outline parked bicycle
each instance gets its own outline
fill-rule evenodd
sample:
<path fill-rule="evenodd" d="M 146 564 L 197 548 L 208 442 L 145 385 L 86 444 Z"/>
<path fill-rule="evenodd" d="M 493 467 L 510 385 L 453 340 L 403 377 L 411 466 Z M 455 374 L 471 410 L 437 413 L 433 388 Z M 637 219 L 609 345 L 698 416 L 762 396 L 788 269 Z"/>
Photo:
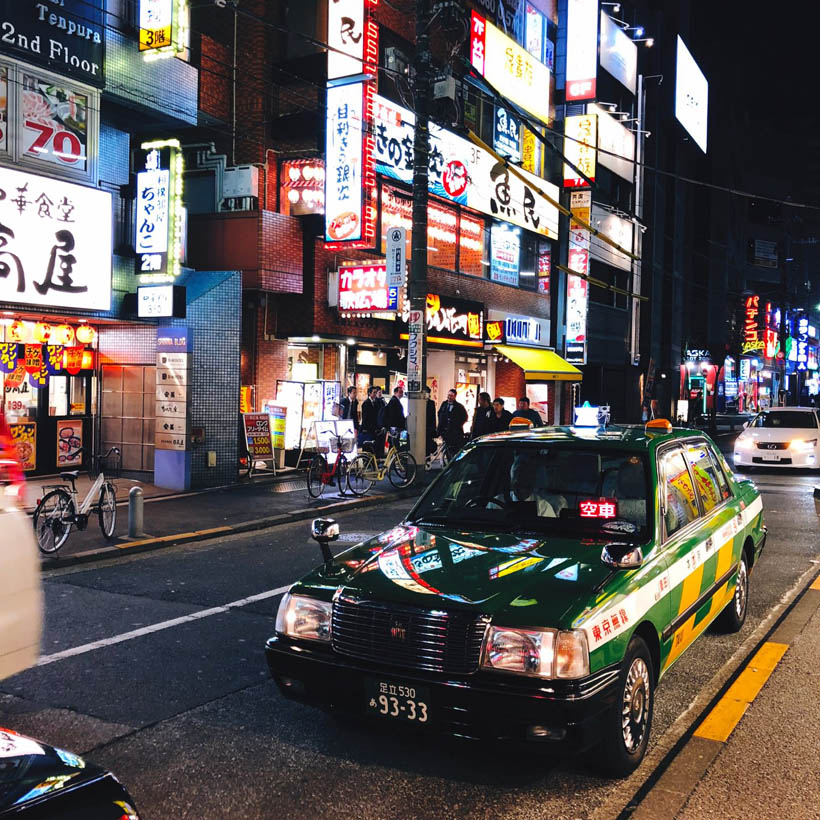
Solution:
<path fill-rule="evenodd" d="M 376 481 L 381 481 L 386 475 L 393 486 L 397 488 L 409 487 L 416 478 L 417 464 L 410 451 L 398 450 L 399 434 L 391 432 L 388 436 L 389 447 L 385 460 L 380 463 L 373 448 L 373 443 L 362 444 L 362 451 L 350 463 L 347 476 L 349 489 L 354 495 L 363 496 Z"/>
<path fill-rule="evenodd" d="M 440 469 L 444 469 L 452 458 L 454 454 L 451 446 L 446 443 L 442 437 L 438 437 L 433 440 L 436 445 L 436 450 L 432 453 L 426 456 L 424 467 L 426 471 L 431 471 L 437 463 Z"/>
<path fill-rule="evenodd" d="M 38 502 L 33 519 L 34 527 L 39 548 L 44 554 L 54 554 L 65 544 L 73 527 L 80 531 L 85 530 L 91 513 L 96 510 L 101 531 L 106 540 L 113 539 L 116 526 L 116 488 L 107 476 L 115 476 L 119 470 L 120 450 L 112 447 L 106 454 L 89 455 L 89 476 L 94 480 L 83 500 L 78 503 L 78 494 L 75 483 L 79 475 L 79 470 L 60 472 L 64 484 L 47 485 L 43 488 L 49 491 Z M 70 454 L 72 458 L 81 452 L 88 452 L 86 448 L 81 448 Z"/>
<path fill-rule="evenodd" d="M 354 447 L 354 440 L 340 435 L 333 435 L 329 442 L 329 450 L 337 455 L 331 466 L 326 457 L 321 453 L 317 453 L 312 459 L 307 472 L 307 487 L 310 497 L 319 498 L 327 485 L 336 483 L 341 495 L 345 495 L 348 471 L 348 463 L 345 453 L 351 453 Z"/>

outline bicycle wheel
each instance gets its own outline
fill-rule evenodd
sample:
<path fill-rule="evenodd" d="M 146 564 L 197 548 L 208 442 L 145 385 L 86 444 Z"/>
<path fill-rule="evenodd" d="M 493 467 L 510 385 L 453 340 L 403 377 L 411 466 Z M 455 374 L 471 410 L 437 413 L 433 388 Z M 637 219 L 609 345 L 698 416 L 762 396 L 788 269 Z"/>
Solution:
<path fill-rule="evenodd" d="M 391 462 L 388 471 L 388 478 L 391 484 L 397 488 L 402 488 L 410 486 L 416 478 L 417 464 L 411 453 L 403 451 L 397 453 L 395 457 Z"/>
<path fill-rule="evenodd" d="M 349 465 L 345 456 L 340 451 L 337 455 L 337 463 L 335 473 L 335 477 L 340 495 L 345 496 L 347 489 L 347 476 Z"/>
<path fill-rule="evenodd" d="M 362 496 L 371 488 L 374 482 L 372 476 L 375 469 L 374 457 L 371 454 L 363 453 L 358 455 L 349 463 L 347 471 L 347 485 L 353 495 Z"/>
<path fill-rule="evenodd" d="M 33 523 L 39 549 L 45 554 L 51 554 L 60 549 L 69 536 L 75 512 L 73 500 L 67 491 L 60 489 L 55 489 L 45 495 L 38 505 L 33 518 Z"/>
<path fill-rule="evenodd" d="M 320 497 L 324 489 L 323 475 L 327 472 L 327 462 L 323 456 L 316 454 L 313 458 L 309 466 L 307 474 L 307 487 L 309 495 L 314 498 Z"/>
<path fill-rule="evenodd" d="M 98 515 L 100 528 L 105 539 L 109 541 L 113 539 L 116 523 L 116 496 L 114 486 L 109 482 L 105 482 L 100 491 L 98 509 Z"/>

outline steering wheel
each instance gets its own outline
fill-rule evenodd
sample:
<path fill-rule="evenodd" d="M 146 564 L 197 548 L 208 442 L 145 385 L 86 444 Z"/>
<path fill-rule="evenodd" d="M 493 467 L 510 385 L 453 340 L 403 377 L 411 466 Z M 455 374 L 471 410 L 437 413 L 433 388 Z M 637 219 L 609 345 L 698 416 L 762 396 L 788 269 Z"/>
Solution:
<path fill-rule="evenodd" d="M 497 499 L 497 498 L 489 496 L 476 496 L 469 499 L 464 506 L 467 508 L 472 508 L 481 506 L 483 501 L 483 506 L 486 507 L 490 504 L 496 505 L 499 509 L 503 509 L 506 507 L 506 503 Z"/>

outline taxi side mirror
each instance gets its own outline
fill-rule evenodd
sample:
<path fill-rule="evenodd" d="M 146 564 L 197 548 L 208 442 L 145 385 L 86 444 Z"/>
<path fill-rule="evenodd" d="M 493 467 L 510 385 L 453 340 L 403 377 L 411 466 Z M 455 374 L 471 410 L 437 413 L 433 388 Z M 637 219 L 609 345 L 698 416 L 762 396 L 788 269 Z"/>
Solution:
<path fill-rule="evenodd" d="M 338 523 L 333 519 L 318 518 L 313 520 L 311 527 L 311 537 L 319 543 L 325 563 L 328 564 L 332 562 L 333 556 L 328 545 L 332 541 L 336 541 L 339 537 L 340 531 Z"/>
<path fill-rule="evenodd" d="M 643 554 L 641 549 L 633 544 L 625 543 L 611 543 L 604 546 L 601 556 L 602 563 L 614 569 L 635 569 L 640 567 L 643 562 Z"/>

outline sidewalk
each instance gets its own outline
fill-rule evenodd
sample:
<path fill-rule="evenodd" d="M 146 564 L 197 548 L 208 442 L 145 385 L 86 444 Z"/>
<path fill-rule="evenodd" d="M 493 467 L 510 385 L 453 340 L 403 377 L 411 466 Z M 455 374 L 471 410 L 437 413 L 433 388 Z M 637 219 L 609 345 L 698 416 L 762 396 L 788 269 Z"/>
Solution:
<path fill-rule="evenodd" d="M 419 470 L 413 486 L 398 491 L 386 480 L 378 483 L 361 499 L 348 494 L 341 497 L 335 487 L 326 487 L 321 499 L 311 499 L 307 492 L 304 472 L 289 474 L 279 479 L 262 475 L 228 487 L 170 495 L 167 490 L 127 479 L 117 479 L 117 522 L 114 542 L 106 542 L 101 533 L 96 514 L 90 516 L 87 529 L 81 533 L 73 529 L 67 541 L 54 558 L 42 556 L 44 569 L 124 554 L 131 551 L 141 551 L 228 534 L 251 531 L 291 521 L 304 520 L 349 509 L 417 497 L 439 472 Z M 132 486 L 141 486 L 145 492 L 144 515 L 144 536 L 128 540 L 128 494 Z M 30 489 L 35 500 L 41 490 L 32 482 Z M 78 479 L 78 491 L 81 496 L 89 481 L 86 477 L 84 486 Z"/>
<path fill-rule="evenodd" d="M 780 820 L 820 818 L 820 786 L 817 757 L 820 718 L 816 700 L 820 691 L 820 576 L 817 577 L 704 717 L 691 736 L 629 816 L 630 820 L 652 820 L 659 817 L 681 820 L 705 820 L 709 818 L 733 820 Z"/>

